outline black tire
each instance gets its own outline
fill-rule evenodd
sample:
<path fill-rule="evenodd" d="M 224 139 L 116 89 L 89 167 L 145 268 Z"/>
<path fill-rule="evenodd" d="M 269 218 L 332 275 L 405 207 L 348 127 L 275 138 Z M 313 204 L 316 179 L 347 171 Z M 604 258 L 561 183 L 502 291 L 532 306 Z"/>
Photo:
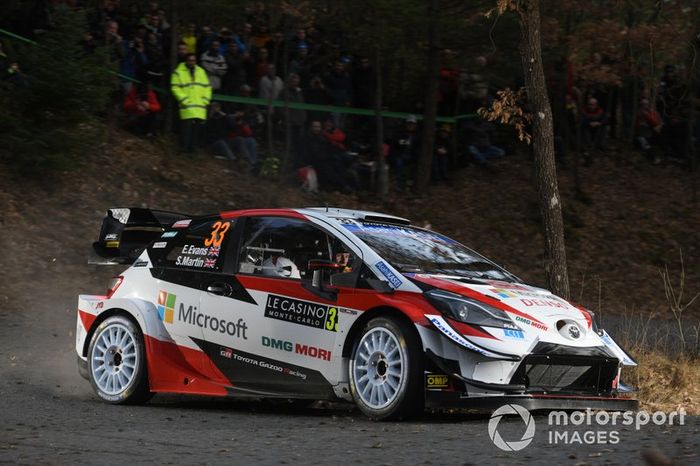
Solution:
<path fill-rule="evenodd" d="M 416 331 L 404 320 L 393 317 L 378 317 L 369 321 L 363 328 L 354 343 L 349 366 L 349 377 L 351 393 L 359 409 L 371 419 L 380 421 L 412 418 L 420 415 L 424 412 L 423 365 L 422 346 Z M 367 350 L 372 347 L 373 341 L 365 340 L 374 337 L 387 338 L 389 334 L 394 339 L 385 345 L 390 345 L 386 352 L 379 347 L 372 351 Z M 371 402 L 374 398 L 373 390 L 377 395 L 376 402 Z M 397 354 L 401 364 L 396 363 Z M 398 371 L 400 377 L 395 376 Z"/>
<path fill-rule="evenodd" d="M 149 389 L 146 359 L 146 354 L 143 335 L 139 327 L 130 319 L 122 315 L 115 315 L 104 320 L 94 331 L 89 345 L 87 359 L 88 377 L 95 393 L 103 400 L 112 404 L 140 404 L 146 402 L 154 395 Z"/>

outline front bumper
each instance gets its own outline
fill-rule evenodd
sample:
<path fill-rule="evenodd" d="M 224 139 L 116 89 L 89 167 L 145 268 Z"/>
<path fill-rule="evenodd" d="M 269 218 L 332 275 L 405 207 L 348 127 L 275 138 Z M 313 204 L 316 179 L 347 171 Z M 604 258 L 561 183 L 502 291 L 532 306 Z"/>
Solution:
<path fill-rule="evenodd" d="M 495 377 L 489 382 L 464 376 L 464 367 L 458 361 L 442 358 L 427 349 L 426 354 L 426 367 L 425 398 L 427 408 L 456 408 L 483 411 L 491 411 L 500 406 L 512 403 L 519 404 L 529 410 L 563 410 L 598 409 L 614 411 L 638 410 L 638 402 L 631 397 L 632 389 L 619 382 L 619 361 L 606 355 L 586 356 L 567 354 L 531 354 L 523 357 L 508 375 L 499 379 Z"/>

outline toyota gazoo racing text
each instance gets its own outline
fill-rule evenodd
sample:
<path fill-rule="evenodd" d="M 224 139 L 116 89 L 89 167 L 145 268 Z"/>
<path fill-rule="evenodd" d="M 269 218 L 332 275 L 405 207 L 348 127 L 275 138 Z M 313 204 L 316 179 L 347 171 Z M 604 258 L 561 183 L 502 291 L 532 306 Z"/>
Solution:
<path fill-rule="evenodd" d="M 158 392 L 300 400 L 349 400 L 374 420 L 418 415 L 426 406 L 490 409 L 513 401 L 529 409 L 636 409 L 633 390 L 621 382 L 622 367 L 637 365 L 596 322 L 594 314 L 541 288 L 530 286 L 476 252 L 443 235 L 410 225 L 409 220 L 379 213 L 325 208 L 226 211 L 216 215 L 198 217 L 140 208 L 109 209 L 91 257 L 94 263 L 131 264 L 110 286 L 106 296 L 80 295 L 78 307 L 76 346 L 80 373 L 89 380 L 98 396 L 111 403 L 142 403 Z"/>

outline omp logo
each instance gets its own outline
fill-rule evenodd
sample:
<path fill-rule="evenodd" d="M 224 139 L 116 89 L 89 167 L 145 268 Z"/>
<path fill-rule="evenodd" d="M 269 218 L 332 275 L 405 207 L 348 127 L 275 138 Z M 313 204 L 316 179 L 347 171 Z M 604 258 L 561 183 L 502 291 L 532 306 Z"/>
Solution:
<path fill-rule="evenodd" d="M 529 445 L 534 438 L 535 430 L 535 422 L 529 411 L 521 405 L 515 404 L 508 404 L 500 407 L 494 411 L 489 421 L 488 428 L 489 435 L 494 444 L 500 449 L 506 451 L 518 451 L 523 449 Z M 520 416 L 526 427 L 521 439 L 517 441 L 505 441 L 497 430 L 502 417 L 511 414 L 516 414 Z"/>
<path fill-rule="evenodd" d="M 426 386 L 428 389 L 439 388 L 449 388 L 449 379 L 447 375 L 433 374 L 426 374 Z"/>
<path fill-rule="evenodd" d="M 169 323 L 173 322 L 175 304 L 176 302 L 176 295 L 172 294 L 166 292 L 161 290 L 158 296 L 158 304 L 157 309 L 160 320 Z"/>

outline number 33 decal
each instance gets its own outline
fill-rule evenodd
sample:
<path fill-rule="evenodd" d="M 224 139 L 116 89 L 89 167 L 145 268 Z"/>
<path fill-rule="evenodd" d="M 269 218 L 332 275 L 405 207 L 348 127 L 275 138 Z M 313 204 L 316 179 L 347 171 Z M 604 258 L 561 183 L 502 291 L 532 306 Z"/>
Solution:
<path fill-rule="evenodd" d="M 230 223 L 226 222 L 217 221 L 214 225 L 211 233 L 211 237 L 204 241 L 204 245 L 208 247 L 211 246 L 219 247 L 222 243 L 226 233 L 230 227 Z"/>

